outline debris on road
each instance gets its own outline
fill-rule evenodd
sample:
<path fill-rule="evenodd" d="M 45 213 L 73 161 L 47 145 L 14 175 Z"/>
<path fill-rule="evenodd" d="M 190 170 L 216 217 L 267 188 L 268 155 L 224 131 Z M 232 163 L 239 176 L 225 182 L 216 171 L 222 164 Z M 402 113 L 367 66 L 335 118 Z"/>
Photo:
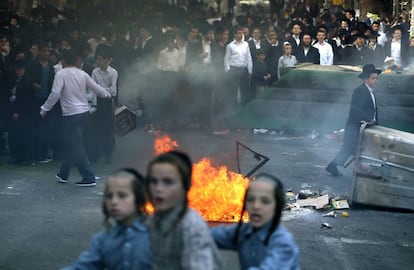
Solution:
<path fill-rule="evenodd" d="M 321 228 L 331 229 L 332 227 L 331 228 L 330 224 L 326 223 L 322 223 L 321 226 Z"/>
<path fill-rule="evenodd" d="M 346 199 L 332 199 L 331 202 L 331 207 L 334 209 L 349 209 L 349 205 Z"/>
<path fill-rule="evenodd" d="M 317 197 L 305 199 L 301 199 L 297 200 L 298 205 L 302 207 L 308 206 L 315 207 L 315 209 L 320 209 L 324 208 L 325 205 L 329 204 L 329 196 L 328 194 Z"/>
<path fill-rule="evenodd" d="M 331 217 L 335 218 L 336 216 L 336 212 L 335 211 L 331 211 L 323 215 L 323 217 Z"/>
<path fill-rule="evenodd" d="M 346 211 L 342 212 L 341 216 L 342 214 L 342 217 L 349 217 L 349 216 L 348 212 L 344 212 Z"/>

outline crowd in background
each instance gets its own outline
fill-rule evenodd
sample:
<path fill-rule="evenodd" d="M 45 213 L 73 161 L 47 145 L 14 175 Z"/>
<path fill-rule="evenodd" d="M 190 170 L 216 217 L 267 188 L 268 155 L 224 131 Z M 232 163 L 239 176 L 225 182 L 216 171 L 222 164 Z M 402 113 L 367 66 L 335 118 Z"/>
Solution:
<path fill-rule="evenodd" d="M 111 67 L 118 71 L 119 92 L 135 91 L 145 102 L 147 122 L 152 123 L 170 117 L 177 121 L 187 121 L 201 127 L 225 127 L 224 117 L 235 111 L 238 106 L 248 103 L 259 93 L 279 79 L 282 69 L 305 63 L 324 65 L 362 65 L 371 63 L 387 72 L 399 73 L 407 68 L 414 57 L 414 38 L 410 39 L 408 16 L 394 18 L 385 14 L 379 19 L 357 20 L 354 10 L 344 10 L 337 7 L 328 9 L 318 5 L 318 1 L 272 1 L 269 9 L 262 6 L 247 6 L 239 8 L 237 13 L 231 4 L 228 10 L 220 10 L 219 6 L 190 0 L 185 8 L 172 1 L 150 1 L 142 0 L 127 8 L 114 8 L 113 4 L 95 6 L 81 12 L 67 7 L 49 5 L 33 9 L 30 14 L 24 15 L 11 11 L 3 11 L 0 15 L 0 126 L 0 151 L 9 153 L 15 163 L 24 164 L 31 161 L 46 162 L 58 157 L 62 150 L 59 105 L 43 119 L 39 115 L 39 109 L 50 93 L 55 73 L 61 69 L 60 56 L 66 50 L 71 49 L 78 54 L 78 66 L 90 75 L 97 66 L 95 54 L 101 43 L 111 47 Z M 131 89 L 131 80 L 138 80 L 136 89 Z M 113 105 L 118 105 L 116 96 Z"/>

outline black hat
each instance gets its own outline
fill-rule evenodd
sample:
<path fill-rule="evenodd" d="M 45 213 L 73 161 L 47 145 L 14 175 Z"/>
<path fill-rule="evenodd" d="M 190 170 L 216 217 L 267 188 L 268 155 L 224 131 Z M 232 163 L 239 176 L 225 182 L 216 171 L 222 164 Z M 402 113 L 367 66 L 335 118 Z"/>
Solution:
<path fill-rule="evenodd" d="M 363 32 L 359 32 L 353 35 L 352 36 L 352 40 L 354 41 L 358 38 L 362 38 L 366 39 L 367 38 Z"/>
<path fill-rule="evenodd" d="M 377 33 L 373 32 L 369 35 L 369 39 L 377 39 L 379 36 L 379 34 Z"/>
<path fill-rule="evenodd" d="M 347 35 L 350 33 L 345 29 L 340 29 L 337 34 L 337 36 L 342 36 Z"/>
<path fill-rule="evenodd" d="M 371 74 L 375 73 L 380 74 L 381 72 L 381 70 L 374 68 L 376 67 L 372 64 L 366 64 L 368 65 L 364 65 L 363 68 L 362 73 L 357 76 L 361 79 L 365 79 L 368 78 Z"/>

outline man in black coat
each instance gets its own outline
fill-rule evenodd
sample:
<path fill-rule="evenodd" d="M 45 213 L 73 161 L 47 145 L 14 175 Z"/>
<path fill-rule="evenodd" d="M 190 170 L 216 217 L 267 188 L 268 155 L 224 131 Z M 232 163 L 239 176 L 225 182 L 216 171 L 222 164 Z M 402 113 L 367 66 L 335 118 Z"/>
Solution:
<path fill-rule="evenodd" d="M 341 176 L 342 174 L 338 171 L 337 166 L 343 166 L 349 157 L 355 154 L 358 140 L 361 123 L 362 121 L 376 124 L 378 120 L 377 115 L 377 104 L 372 90 L 376 87 L 378 76 L 382 71 L 375 68 L 374 64 L 368 64 L 363 67 L 363 71 L 358 77 L 364 80 L 364 83 L 354 90 L 352 97 L 350 110 L 345 130 L 343 145 L 334 160 L 329 163 L 326 169 L 332 176 Z"/>
<path fill-rule="evenodd" d="M 347 46 L 343 48 L 340 52 L 340 60 L 342 64 L 349 65 L 362 65 L 366 64 L 369 57 L 369 50 L 365 45 L 365 37 L 364 33 L 361 32 L 353 36 L 354 41 L 352 46 Z"/>
<path fill-rule="evenodd" d="M 298 21 L 294 21 L 291 26 L 291 36 L 285 41 L 288 41 L 292 46 L 292 54 L 295 54 L 297 51 L 302 45 L 302 24 Z"/>
<path fill-rule="evenodd" d="M 372 34 L 369 38 L 368 48 L 369 50 L 369 55 L 368 53 L 369 58 L 367 61 L 374 64 L 376 68 L 380 68 L 382 69 L 384 65 L 385 55 L 384 47 L 377 43 L 378 39 L 378 34 Z"/>
<path fill-rule="evenodd" d="M 298 48 L 295 54 L 296 57 L 299 63 L 305 63 L 320 64 L 320 57 L 319 50 L 311 45 L 312 39 L 310 34 L 308 33 L 304 33 L 302 39 L 302 46 Z"/>

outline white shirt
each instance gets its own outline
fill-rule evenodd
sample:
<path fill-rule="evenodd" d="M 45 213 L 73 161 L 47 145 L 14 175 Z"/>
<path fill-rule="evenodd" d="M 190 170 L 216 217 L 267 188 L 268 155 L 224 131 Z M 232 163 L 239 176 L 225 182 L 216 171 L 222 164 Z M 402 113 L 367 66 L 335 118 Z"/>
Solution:
<path fill-rule="evenodd" d="M 255 46 L 256 49 L 261 49 L 261 40 L 257 40 L 253 39 Z"/>
<path fill-rule="evenodd" d="M 66 67 L 59 71 L 55 76 L 51 92 L 47 100 L 41 107 L 41 111 L 50 111 L 59 99 L 62 110 L 62 116 L 68 116 L 85 113 L 89 111 L 89 105 L 86 90 L 88 89 L 92 91 L 98 96 L 107 98 L 111 96 L 106 90 L 94 82 L 90 76 L 85 72 L 75 67 Z"/>
<path fill-rule="evenodd" d="M 304 54 L 306 57 L 310 49 L 310 47 L 303 47 L 304 49 Z"/>
<path fill-rule="evenodd" d="M 390 55 L 394 60 L 396 65 L 402 66 L 401 61 L 401 40 L 397 41 L 392 40 L 391 45 L 391 55 Z"/>
<path fill-rule="evenodd" d="M 100 68 L 95 68 L 92 73 L 92 79 L 99 85 L 105 88 L 105 90 L 109 92 L 113 97 L 117 95 L 117 89 L 118 71 L 113 68 L 109 66 L 108 67 L 105 71 Z"/>
<path fill-rule="evenodd" d="M 300 36 L 298 36 L 292 35 L 292 36 L 294 39 L 296 43 L 296 46 L 299 46 L 300 42 Z"/>
<path fill-rule="evenodd" d="M 377 42 L 378 44 L 382 46 L 384 46 L 387 40 L 387 37 L 385 33 L 381 31 L 378 31 L 379 37 L 378 35 Z"/>
<path fill-rule="evenodd" d="M 333 65 L 333 56 L 334 58 L 332 46 L 328 43 L 324 41 L 321 45 L 319 42 L 318 42 L 313 45 L 313 46 L 319 50 L 320 58 L 320 65 Z"/>
<path fill-rule="evenodd" d="M 226 71 L 230 70 L 230 66 L 241 67 L 247 67 L 249 74 L 252 74 L 252 60 L 250 51 L 248 43 L 244 41 L 237 42 L 235 39 L 233 42 L 229 43 L 226 47 L 226 51 L 224 61 L 225 72 Z"/>
<path fill-rule="evenodd" d="M 209 40 L 208 42 L 204 41 L 202 43 L 203 53 L 207 53 L 207 55 L 202 61 L 203 64 L 210 64 L 211 62 L 211 43 Z"/>
<path fill-rule="evenodd" d="M 170 50 L 166 48 L 160 51 L 157 63 L 157 67 L 163 71 L 167 71 L 178 72 L 180 68 L 180 63 L 179 54 L 178 50 L 174 48 Z"/>
<path fill-rule="evenodd" d="M 186 64 L 187 45 L 187 42 L 185 42 L 182 46 L 178 45 L 179 59 L 179 64 L 180 68 L 183 68 Z"/>

